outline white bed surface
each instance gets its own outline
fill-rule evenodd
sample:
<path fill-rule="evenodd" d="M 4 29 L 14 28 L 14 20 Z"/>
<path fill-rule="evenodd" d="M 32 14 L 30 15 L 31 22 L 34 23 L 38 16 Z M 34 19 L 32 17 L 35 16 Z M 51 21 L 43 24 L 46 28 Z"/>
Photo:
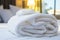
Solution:
<path fill-rule="evenodd" d="M 0 40 L 60 40 L 60 35 L 59 35 L 52 37 L 43 37 L 39 38 L 27 37 L 17 37 L 12 34 L 6 29 L 0 29 Z"/>
<path fill-rule="evenodd" d="M 7 23 L 2 23 L 4 24 L 0 24 L 0 40 L 60 40 L 60 34 L 56 35 L 58 36 L 50 37 L 43 37 L 39 38 L 27 37 L 18 37 L 14 35 L 10 32 L 9 32 Z M 60 25 L 60 21 L 58 21 L 58 25 Z M 59 28 L 60 28 L 60 27 L 59 26 Z"/>
<path fill-rule="evenodd" d="M 3 28 L 7 28 L 8 27 L 7 23 L 0 23 L 0 29 Z"/>

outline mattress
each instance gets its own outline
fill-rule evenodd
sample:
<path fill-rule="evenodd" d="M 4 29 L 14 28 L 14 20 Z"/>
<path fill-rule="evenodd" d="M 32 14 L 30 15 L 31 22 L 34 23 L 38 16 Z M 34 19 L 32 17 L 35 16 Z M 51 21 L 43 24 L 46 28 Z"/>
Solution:
<path fill-rule="evenodd" d="M 60 40 L 60 33 L 58 33 L 58 35 L 51 37 L 42 37 L 38 38 L 30 37 L 17 37 L 17 36 L 12 34 L 9 30 L 8 28 L 9 28 L 7 24 L 8 23 L 0 23 L 0 40 Z M 60 31 L 60 20 L 58 20 L 59 30 L 57 31 Z"/>

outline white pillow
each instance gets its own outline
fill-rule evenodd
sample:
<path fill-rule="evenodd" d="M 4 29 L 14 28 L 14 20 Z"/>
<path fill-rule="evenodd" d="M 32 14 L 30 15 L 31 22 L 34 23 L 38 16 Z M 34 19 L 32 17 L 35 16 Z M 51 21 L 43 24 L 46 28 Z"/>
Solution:
<path fill-rule="evenodd" d="M 36 13 L 33 11 L 35 10 L 29 9 L 22 9 L 18 11 L 17 10 L 16 15 L 22 16 L 20 15 L 28 15 Z"/>
<path fill-rule="evenodd" d="M 20 11 L 20 8 L 12 5 L 10 5 L 10 10 L 13 12 L 14 16 L 19 9 Z"/>
<path fill-rule="evenodd" d="M 3 8 L 1 11 L 0 9 L 0 14 L 4 22 L 7 23 L 9 19 L 13 16 L 12 12 L 8 9 L 9 10 L 5 9 L 5 11 Z"/>

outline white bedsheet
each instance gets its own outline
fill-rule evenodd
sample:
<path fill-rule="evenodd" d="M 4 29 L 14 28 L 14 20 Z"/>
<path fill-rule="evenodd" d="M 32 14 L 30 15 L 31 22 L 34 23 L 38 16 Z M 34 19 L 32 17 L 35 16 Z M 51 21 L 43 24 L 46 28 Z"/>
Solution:
<path fill-rule="evenodd" d="M 27 37 L 18 37 L 14 35 L 10 32 L 9 33 L 8 26 L 5 22 L 4 24 L 0 24 L 0 40 L 60 40 L 60 34 L 56 35 L 58 36 L 50 37 L 43 37 L 39 38 Z M 59 22 L 58 20 L 58 25 L 60 25 L 60 20 Z M 60 26 L 59 27 L 59 32 L 60 30 Z"/>

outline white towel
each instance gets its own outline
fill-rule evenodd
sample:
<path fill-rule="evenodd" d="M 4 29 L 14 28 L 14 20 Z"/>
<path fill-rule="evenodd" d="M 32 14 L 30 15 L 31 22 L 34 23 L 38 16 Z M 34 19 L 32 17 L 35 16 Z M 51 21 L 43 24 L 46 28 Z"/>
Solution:
<path fill-rule="evenodd" d="M 25 35 L 26 36 L 28 35 L 29 36 L 39 37 L 40 36 L 41 37 L 41 36 L 52 36 L 57 34 L 57 26 L 54 25 L 55 23 L 52 25 L 50 23 L 47 23 L 47 22 L 41 22 L 33 25 L 32 23 L 31 25 L 22 25 L 22 26 L 20 25 L 19 26 L 21 26 L 20 29 L 19 29 L 19 27 L 18 28 L 17 30 L 18 30 L 18 34 Z M 49 35 L 49 34 L 51 34 Z M 21 28 L 22 27 L 22 28 Z M 19 30 L 18 29 L 19 29 Z"/>
<path fill-rule="evenodd" d="M 20 16 L 19 14 L 14 16 L 8 21 L 9 29 L 11 32 L 18 36 L 27 36 L 36 37 L 49 36 L 53 36 L 57 34 L 58 27 L 57 24 L 57 19 L 52 15 L 45 14 L 41 14 L 37 13 L 35 15 L 32 11 L 31 14 L 27 15 L 27 14 L 23 16 L 24 15 Z M 29 11 L 28 13 L 30 13 Z M 27 12 L 26 11 L 26 13 L 27 13 Z M 32 15 L 32 13 L 33 13 L 33 14 Z"/>
<path fill-rule="evenodd" d="M 25 35 L 26 36 L 28 35 L 28 36 L 40 37 L 40 36 L 52 36 L 57 34 L 57 31 L 58 29 L 57 28 L 59 27 L 57 26 L 57 21 L 56 18 L 53 16 L 50 17 L 48 15 L 46 15 L 47 17 L 42 17 L 40 13 L 40 16 L 36 16 L 35 18 L 33 18 L 34 21 L 31 22 L 31 21 L 27 20 L 28 22 L 30 22 L 29 24 L 26 22 L 21 23 L 18 27 L 21 26 L 22 28 L 20 28 L 20 30 L 18 30 L 19 31 L 18 34 Z M 35 19 L 35 18 L 38 17 L 38 19 Z M 21 24 L 23 24 L 22 26 Z M 26 24 L 28 24 L 27 26 Z M 31 24 L 29 25 L 29 24 Z M 22 30 L 20 31 L 20 30 Z M 41 16 L 41 17 L 40 16 Z M 40 17 L 40 18 L 39 17 Z M 26 23 L 26 24 L 25 23 Z M 25 24 L 25 25 L 24 25 Z M 50 35 L 49 34 L 50 34 Z"/>

